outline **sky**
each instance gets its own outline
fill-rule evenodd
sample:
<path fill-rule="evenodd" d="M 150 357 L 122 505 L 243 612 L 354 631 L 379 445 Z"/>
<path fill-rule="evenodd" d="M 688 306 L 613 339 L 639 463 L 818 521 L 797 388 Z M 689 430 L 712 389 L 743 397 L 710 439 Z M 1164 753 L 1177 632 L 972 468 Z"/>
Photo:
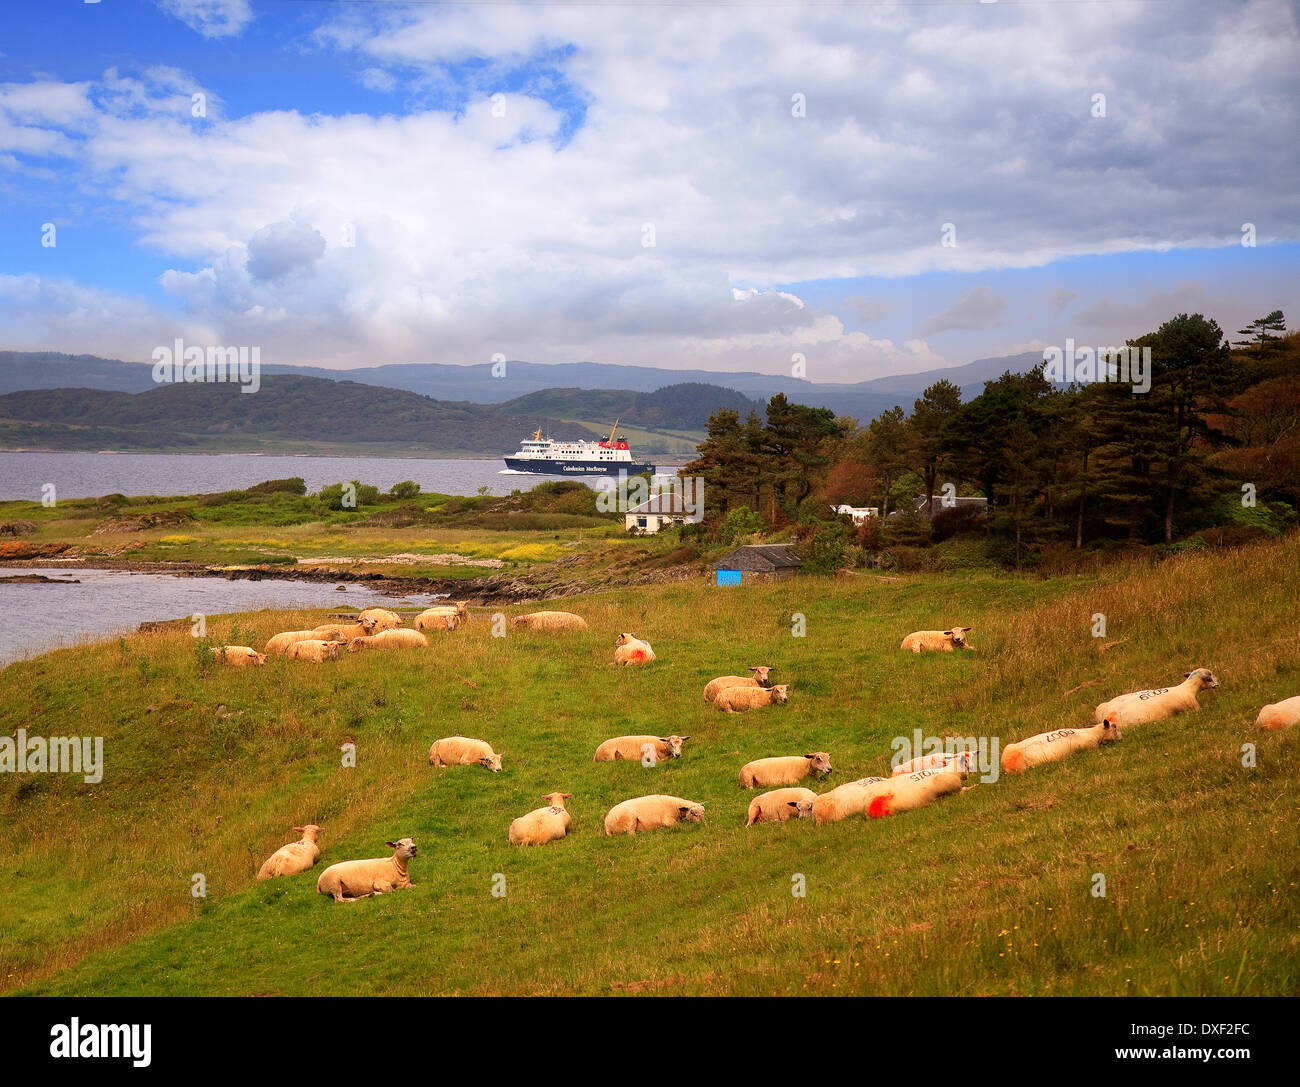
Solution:
<path fill-rule="evenodd" d="M 0 17 L 0 349 L 83 352 L 143 362 L 163 343 L 260 347 L 262 362 L 343 368 L 409 362 L 584 361 L 808 376 L 813 381 L 853 382 L 1063 344 L 1117 345 L 1182 312 L 1205 313 L 1230 333 L 1276 308 L 1300 328 L 1300 0 L 867 0 L 860 2 L 387 3 L 340 0 L 104 0 L 10 3 Z"/>

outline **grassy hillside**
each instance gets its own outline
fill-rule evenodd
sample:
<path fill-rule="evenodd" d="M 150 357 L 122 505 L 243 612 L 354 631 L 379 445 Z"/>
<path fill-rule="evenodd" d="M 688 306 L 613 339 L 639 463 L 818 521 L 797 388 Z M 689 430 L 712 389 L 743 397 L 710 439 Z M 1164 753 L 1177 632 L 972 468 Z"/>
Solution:
<path fill-rule="evenodd" d="M 1294 994 L 1300 989 L 1299 735 L 1259 736 L 1250 727 L 1261 703 L 1300 693 L 1294 602 L 1300 595 L 1300 536 L 1277 543 L 1050 581 L 979 575 L 813 579 L 735 591 L 697 583 L 613 593 L 564 603 L 590 620 L 591 632 L 559 641 L 528 633 L 492 638 L 486 615 L 417 654 L 355 655 L 327 667 L 277 661 L 258 671 L 202 669 L 193 640 L 182 634 L 122 639 L 14 664 L 0 673 L 0 733 L 103 734 L 108 772 L 98 786 L 51 775 L 0 775 L 5 842 L 0 868 L 0 985 L 22 993 L 299 994 L 359 993 Z M 886 771 L 892 737 L 924 732 L 1013 738 L 1085 722 L 1102 696 L 1173 681 L 1193 665 L 1213 667 L 1221 682 L 1196 713 L 1133 729 L 1115 746 L 972 789 L 921 811 L 885 820 L 747 828 L 736 771 L 748 758 L 830 750 L 838 782 Z M 340 907 L 315 893 L 315 873 L 257 885 L 256 867 L 305 820 L 324 825 L 322 862 L 385 854 L 384 839 L 411 834 L 421 846 L 412 890 Z M 661 790 L 706 803 L 707 823 L 615 841 L 600 834 L 602 814 L 617 800 Z M 729 718 L 699 700 L 706 679 L 764 662 L 794 685 L 788 706 Z M 554 789 L 573 792 L 574 833 L 564 842 L 525 852 L 507 846 L 506 825 Z M 590 761 L 597 742 L 616 733 L 690 733 L 685 759 L 655 768 Z M 489 739 L 505 757 L 504 773 L 428 767 L 429 742 L 457 731 Z M 904 632 L 961 621 L 972 626 L 977 653 L 915 656 L 897 650 Z M 220 641 L 252 643 L 321 615 L 259 613 L 210 623 Z M 609 668 L 615 633 L 630 629 L 652 640 L 661 660 L 638 672 Z M 1108 616 L 1108 652 L 1089 633 L 1094 612 Z M 338 746 L 355 741 L 358 766 L 342 769 Z M 1242 743 L 1257 743 L 1257 768 L 1241 766 Z M 207 899 L 190 897 L 192 874 L 206 876 Z M 791 614 L 806 616 L 806 637 L 791 637 Z M 807 897 L 791 897 L 794 875 L 806 877 Z M 1096 873 L 1106 876 L 1106 897 L 1091 894 Z"/>

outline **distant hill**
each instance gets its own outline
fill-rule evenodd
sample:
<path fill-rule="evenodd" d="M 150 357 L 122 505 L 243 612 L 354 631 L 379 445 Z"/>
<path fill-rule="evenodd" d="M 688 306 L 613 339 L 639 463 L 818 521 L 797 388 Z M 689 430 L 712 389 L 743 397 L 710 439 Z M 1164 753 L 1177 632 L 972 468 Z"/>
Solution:
<path fill-rule="evenodd" d="M 408 391 L 334 379 L 268 374 L 255 394 L 244 394 L 234 384 L 152 384 L 142 392 L 79 388 L 21 390 L 0 395 L 0 446 L 70 450 L 189 450 L 266 451 L 289 448 L 327 452 L 327 447 L 422 453 L 475 453 L 495 457 L 517 448 L 520 440 L 540 425 L 559 437 L 593 439 L 604 435 L 600 428 L 574 419 L 645 410 L 646 418 L 636 417 L 637 426 L 689 431 L 700 429 L 700 413 L 713 404 L 750 404 L 732 391 L 708 386 L 668 387 L 651 394 L 616 389 L 603 394 L 609 402 L 588 403 L 594 394 L 571 390 L 541 395 L 538 403 L 496 405 L 441 401 Z"/>
<path fill-rule="evenodd" d="M 556 418 L 592 420 L 621 418 L 643 428 L 704 431 L 712 414 L 723 407 L 733 409 L 743 417 L 754 411 L 762 417 L 767 401 L 748 398 L 734 390 L 703 383 L 681 383 L 646 392 L 623 390 L 546 389 L 525 395 L 499 405 L 501 410 L 520 415 L 541 414 Z"/>
<path fill-rule="evenodd" d="M 409 391 L 439 400 L 503 405 L 545 390 L 621 391 L 648 394 L 669 386 L 701 384 L 733 390 L 745 397 L 766 401 L 778 391 L 801 403 L 822 407 L 865 421 L 898 404 L 908 408 L 927 386 L 944 377 L 959 385 L 968 399 L 982 391 L 983 383 L 1008 370 L 1023 372 L 1042 360 L 1039 352 L 1028 352 L 1018 355 L 977 360 L 964 366 L 879 378 L 851 384 L 817 383 L 780 375 L 628 366 L 588 362 L 552 364 L 507 361 L 504 376 L 493 376 L 493 364 L 455 365 L 428 363 L 394 364 L 346 370 L 266 365 L 262 372 L 350 382 Z M 139 393 L 153 386 L 150 365 L 50 352 L 0 352 L 0 393 L 55 387 L 82 387 Z M 616 405 L 621 402 L 613 398 L 600 404 Z M 586 410 L 577 418 L 591 418 Z"/>

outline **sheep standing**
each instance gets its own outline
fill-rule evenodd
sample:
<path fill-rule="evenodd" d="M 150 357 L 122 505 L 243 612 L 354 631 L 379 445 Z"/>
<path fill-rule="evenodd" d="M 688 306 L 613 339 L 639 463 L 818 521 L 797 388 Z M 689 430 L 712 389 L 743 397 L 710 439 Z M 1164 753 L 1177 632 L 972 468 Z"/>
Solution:
<path fill-rule="evenodd" d="M 618 834 L 634 835 L 639 831 L 653 830 L 674 825 L 680 821 L 703 822 L 704 814 L 704 805 L 678 797 L 662 794 L 653 794 L 624 801 L 611 808 L 605 816 L 604 829 L 607 836 Z"/>
<path fill-rule="evenodd" d="M 559 611 L 543 611 L 512 617 L 511 622 L 512 629 L 545 632 L 559 632 L 587 630 L 589 626 L 583 618 L 575 614 Z"/>
<path fill-rule="evenodd" d="M 488 742 L 477 739 L 455 736 L 438 739 L 431 746 L 429 754 L 429 764 L 438 767 L 479 764 L 493 772 L 499 772 L 502 768 L 502 756 L 494 751 Z"/>
<path fill-rule="evenodd" d="M 1290 728 L 1300 723 L 1300 695 L 1262 707 L 1256 721 L 1256 727 L 1266 730 L 1275 731 Z"/>
<path fill-rule="evenodd" d="M 960 774 L 941 770 L 924 770 L 899 778 L 890 778 L 885 786 L 880 786 L 867 801 L 863 814 L 870 819 L 880 818 L 913 810 L 927 805 L 942 796 L 962 791 L 962 778 Z"/>
<path fill-rule="evenodd" d="M 862 814 L 868 802 L 880 786 L 887 786 L 889 779 L 878 777 L 866 777 L 842 785 L 816 796 L 812 808 L 812 815 L 816 825 L 842 820 L 852 815 Z"/>
<path fill-rule="evenodd" d="M 777 685 L 770 688 L 752 687 L 726 687 L 717 692 L 713 703 L 716 709 L 731 714 L 739 713 L 766 706 L 784 704 L 787 700 L 788 685 Z"/>
<path fill-rule="evenodd" d="M 338 660 L 340 651 L 341 643 L 322 640 L 305 640 L 292 643 L 286 648 L 285 655 L 288 659 L 306 660 L 318 663 L 322 663 L 327 660 Z"/>
<path fill-rule="evenodd" d="M 965 637 L 973 627 L 954 627 L 943 631 L 931 630 L 914 632 L 906 636 L 900 644 L 900 649 L 918 653 L 925 651 L 951 652 L 959 649 L 974 650 Z"/>
<path fill-rule="evenodd" d="M 794 785 L 806 777 L 815 775 L 822 780 L 833 771 L 830 755 L 825 752 L 818 752 L 802 756 L 772 757 L 751 761 L 742 767 L 739 776 L 740 786 L 747 789 L 759 786 L 775 786 Z"/>
<path fill-rule="evenodd" d="M 762 793 L 751 801 L 748 808 L 746 826 L 769 822 L 782 822 L 792 819 L 804 818 L 812 816 L 816 793 L 806 788 L 796 787 L 794 788 L 781 788 Z"/>
<path fill-rule="evenodd" d="M 212 648 L 211 653 L 218 662 L 233 667 L 251 667 L 264 666 L 266 655 L 258 653 L 250 647 L 226 645 Z"/>
<path fill-rule="evenodd" d="M 654 661 L 656 657 L 649 643 L 637 638 L 633 633 L 621 633 L 615 643 L 615 665 L 637 665 Z"/>
<path fill-rule="evenodd" d="M 768 687 L 768 679 L 773 666 L 750 666 L 749 670 L 755 674 L 745 677 L 732 675 L 719 677 L 712 680 L 705 686 L 703 694 L 704 701 L 713 702 L 721 689 L 732 687 Z"/>
<path fill-rule="evenodd" d="M 335 902 L 349 902 L 414 886 L 408 875 L 408 861 L 418 855 L 418 848 L 411 838 L 407 837 L 385 843 L 396 851 L 391 858 L 345 861 L 329 866 L 319 876 L 317 888 L 319 893 L 331 895 Z"/>
<path fill-rule="evenodd" d="M 1218 688 L 1219 683 L 1211 670 L 1198 668 L 1184 674 L 1184 681 L 1175 687 L 1126 693 L 1099 704 L 1094 710 L 1094 723 L 1099 724 L 1108 717 L 1114 724 L 1125 727 L 1161 720 L 1175 713 L 1199 709 L 1197 695 L 1201 690 Z"/>
<path fill-rule="evenodd" d="M 1001 751 L 1001 766 L 1004 771 L 1014 773 L 1042 764 L 1059 760 L 1078 751 L 1090 749 L 1119 740 L 1122 736 L 1120 728 L 1108 718 L 1100 724 L 1087 728 L 1073 729 L 1067 728 L 1036 735 L 1008 745 Z"/>
<path fill-rule="evenodd" d="M 358 616 L 358 621 L 373 620 L 375 633 L 397 628 L 403 625 L 401 617 L 391 610 L 380 608 L 370 608 L 362 611 Z"/>
<path fill-rule="evenodd" d="M 256 878 L 261 881 L 276 877 L 295 874 L 305 871 L 315 865 L 320 855 L 320 849 L 317 843 L 321 827 L 313 823 L 291 829 L 302 834 L 302 838 L 294 842 L 284 845 L 269 857 L 261 867 Z"/>
<path fill-rule="evenodd" d="M 428 647 L 428 638 L 421 632 L 408 628 L 382 630 L 374 635 L 355 638 L 348 644 L 348 652 L 356 652 L 364 650 L 392 650 Z"/>
<path fill-rule="evenodd" d="M 609 739 L 601 743 L 595 753 L 594 762 L 604 762 L 622 760 L 644 760 L 648 754 L 653 754 L 654 762 L 680 758 L 682 754 L 682 744 L 691 737 L 674 735 L 659 737 L 648 735 L 621 736 Z"/>
<path fill-rule="evenodd" d="M 571 825 L 571 817 L 565 806 L 565 800 L 572 797 L 571 793 L 554 792 L 543 797 L 547 802 L 546 806 L 534 810 L 512 821 L 508 833 L 509 843 L 517 845 L 541 845 L 566 836 Z"/>

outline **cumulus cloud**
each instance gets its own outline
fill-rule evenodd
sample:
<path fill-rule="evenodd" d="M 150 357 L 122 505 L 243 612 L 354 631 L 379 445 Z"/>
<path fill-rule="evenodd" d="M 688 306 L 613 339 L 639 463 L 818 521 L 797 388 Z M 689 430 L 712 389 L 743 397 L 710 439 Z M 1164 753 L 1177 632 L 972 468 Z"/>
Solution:
<path fill-rule="evenodd" d="M 253 279 L 278 280 L 293 271 L 311 267 L 323 254 L 326 247 L 325 237 L 308 224 L 289 221 L 284 221 L 268 225 L 254 233 L 247 245 L 248 256 L 246 266 Z"/>
<path fill-rule="evenodd" d="M 923 336 L 953 331 L 969 331 L 987 329 L 996 325 L 1007 306 L 1007 300 L 988 287 L 973 287 L 944 310 L 923 322 L 920 330 Z"/>
<path fill-rule="evenodd" d="M 160 8 L 179 19 L 204 37 L 215 38 L 238 35 L 253 17 L 249 0 L 156 0 Z"/>

